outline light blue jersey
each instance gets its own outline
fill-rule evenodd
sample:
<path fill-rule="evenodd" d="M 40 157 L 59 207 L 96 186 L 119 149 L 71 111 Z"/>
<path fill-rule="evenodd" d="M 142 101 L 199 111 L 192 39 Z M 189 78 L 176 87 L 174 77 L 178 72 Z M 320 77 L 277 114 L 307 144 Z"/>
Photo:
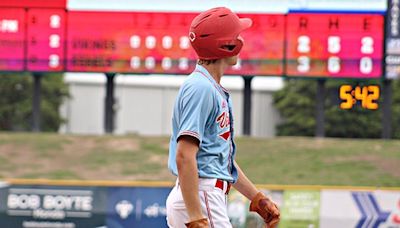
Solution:
<path fill-rule="evenodd" d="M 199 177 L 208 178 L 216 178 L 226 180 L 230 182 L 236 182 L 238 175 L 233 163 L 235 155 L 235 145 L 233 141 L 233 121 L 231 100 L 227 91 L 215 81 L 205 68 L 198 64 L 195 70 L 189 75 L 182 86 L 176 99 L 173 113 L 172 126 L 173 131 L 170 142 L 168 167 L 174 175 L 178 174 L 176 159 L 177 139 L 184 134 L 198 139 L 200 143 L 197 155 L 197 161 Z"/>

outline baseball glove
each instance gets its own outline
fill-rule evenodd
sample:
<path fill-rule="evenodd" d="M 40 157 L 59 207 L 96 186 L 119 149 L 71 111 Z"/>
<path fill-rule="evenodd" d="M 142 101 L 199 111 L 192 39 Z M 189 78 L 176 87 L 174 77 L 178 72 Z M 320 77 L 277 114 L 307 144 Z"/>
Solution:
<path fill-rule="evenodd" d="M 208 227 L 208 222 L 207 218 L 203 218 L 198 220 L 192 221 L 191 222 L 184 224 L 187 226 L 185 227 L 192 228 L 208 228 L 209 226 Z"/>
<path fill-rule="evenodd" d="M 257 212 L 263 219 L 266 224 L 266 228 L 275 228 L 278 223 L 280 219 L 280 214 L 279 210 L 276 205 L 270 198 L 266 196 L 261 192 L 259 192 L 252 200 L 250 206 L 250 211 Z"/>

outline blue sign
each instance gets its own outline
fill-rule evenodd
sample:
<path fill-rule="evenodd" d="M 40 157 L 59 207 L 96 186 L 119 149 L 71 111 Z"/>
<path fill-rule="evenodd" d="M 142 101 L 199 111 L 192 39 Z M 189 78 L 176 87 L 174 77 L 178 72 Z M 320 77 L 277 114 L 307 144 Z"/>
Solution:
<path fill-rule="evenodd" d="M 127 187 L 111 187 L 108 191 L 107 214 L 106 223 L 107 227 L 118 228 L 123 228 L 160 227 L 158 228 L 168 227 L 166 221 L 166 204 L 165 202 L 168 195 L 172 188 L 165 188 Z"/>

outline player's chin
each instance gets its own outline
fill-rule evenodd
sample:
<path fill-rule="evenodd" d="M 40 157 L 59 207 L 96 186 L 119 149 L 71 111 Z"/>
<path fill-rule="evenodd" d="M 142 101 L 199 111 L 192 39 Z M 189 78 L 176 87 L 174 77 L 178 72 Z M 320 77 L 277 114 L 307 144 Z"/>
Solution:
<path fill-rule="evenodd" d="M 232 66 L 236 65 L 238 60 L 238 56 L 236 56 L 238 55 L 227 58 L 227 61 L 228 65 Z"/>

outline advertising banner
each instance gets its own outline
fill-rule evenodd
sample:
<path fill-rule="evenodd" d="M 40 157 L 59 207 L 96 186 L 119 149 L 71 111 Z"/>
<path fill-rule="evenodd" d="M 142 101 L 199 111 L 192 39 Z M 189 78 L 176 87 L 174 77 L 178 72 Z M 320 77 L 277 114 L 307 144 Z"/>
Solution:
<path fill-rule="evenodd" d="M 103 187 L 85 186 L 19 185 L 14 185 L 4 182 L 0 182 L 0 227 L 11 228 L 126 228 L 166 228 L 166 199 L 171 189 L 170 187 L 112 186 Z M 400 191 L 380 190 L 362 190 L 364 191 L 323 189 L 311 190 L 284 190 L 284 185 L 282 189 L 274 190 L 261 189 L 264 193 L 272 198 L 281 210 L 281 219 L 278 228 L 400 228 Z M 265 224 L 257 213 L 249 212 L 249 200 L 233 189 L 228 196 L 228 212 L 233 228 L 264 228 Z"/>
<path fill-rule="evenodd" d="M 400 0 L 389 0 L 388 10 L 387 11 L 386 34 L 386 55 L 385 59 L 386 65 L 386 77 L 389 79 L 400 79 Z"/>
<path fill-rule="evenodd" d="M 354 192 L 342 190 L 321 190 L 321 197 L 320 226 L 322 228 L 351 227 L 357 228 L 366 227 L 370 227 L 389 228 L 400 227 L 400 193 L 393 191 L 354 191 Z"/>
<path fill-rule="evenodd" d="M 10 186 L 0 190 L 0 227 L 44 228 L 48 227 L 67 228 L 75 228 L 100 227 L 104 226 L 105 217 L 106 195 L 106 189 L 95 187 L 69 187 L 47 186 Z"/>
<path fill-rule="evenodd" d="M 285 191 L 283 195 L 283 205 L 281 209 L 282 221 L 281 219 L 280 226 L 282 228 L 301 228 L 299 227 L 315 228 L 319 227 L 320 195 L 320 191 Z"/>
<path fill-rule="evenodd" d="M 113 228 L 144 227 L 167 227 L 166 218 L 166 207 L 165 203 L 168 195 L 172 188 L 162 188 L 134 187 L 136 188 L 128 187 L 116 187 L 108 189 L 107 216 L 106 221 L 107 227 Z"/>

